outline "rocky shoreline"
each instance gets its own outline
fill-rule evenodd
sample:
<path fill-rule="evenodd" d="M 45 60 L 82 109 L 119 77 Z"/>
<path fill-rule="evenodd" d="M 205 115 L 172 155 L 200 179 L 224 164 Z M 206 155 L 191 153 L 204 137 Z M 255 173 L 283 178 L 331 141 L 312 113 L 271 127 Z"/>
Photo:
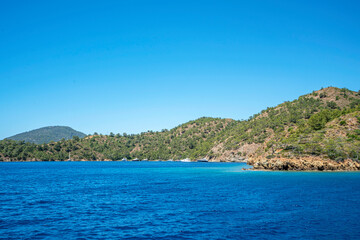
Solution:
<path fill-rule="evenodd" d="M 333 161 L 335 160 L 324 159 L 316 157 L 302 157 L 304 158 L 294 159 L 279 158 L 273 159 L 250 159 L 247 163 L 248 165 L 252 165 L 254 170 L 265 170 L 288 171 L 360 171 L 360 163 L 347 158 L 343 161 L 339 162 Z"/>

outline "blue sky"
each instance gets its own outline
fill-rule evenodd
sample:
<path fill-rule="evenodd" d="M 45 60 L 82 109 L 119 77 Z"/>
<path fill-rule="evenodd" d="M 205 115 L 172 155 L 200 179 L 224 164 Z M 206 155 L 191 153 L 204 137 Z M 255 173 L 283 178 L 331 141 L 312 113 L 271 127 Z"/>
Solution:
<path fill-rule="evenodd" d="M 6 1 L 0 2 L 0 139 L 22 132 L 45 126 L 60 125 L 70 126 L 85 133 L 134 133 L 173 127 L 190 120 L 205 116 L 239 119 L 245 119 L 265 108 L 327 86 L 346 87 L 357 92 L 360 88 L 360 4 L 356 1 L 163 1 Z"/>

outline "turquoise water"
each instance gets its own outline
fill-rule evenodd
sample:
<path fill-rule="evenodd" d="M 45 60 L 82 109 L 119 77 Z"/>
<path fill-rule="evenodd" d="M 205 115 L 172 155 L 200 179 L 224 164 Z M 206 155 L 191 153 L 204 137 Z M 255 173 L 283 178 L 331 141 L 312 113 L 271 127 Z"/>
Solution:
<path fill-rule="evenodd" d="M 241 171 L 245 164 L 225 163 L 134 162 L 36 162 L 32 163 L 0 163 L 0 237 L 6 239 L 107 239 L 111 238 L 136 239 L 355 239 L 360 238 L 360 173 L 351 172 L 337 173 L 297 172 L 271 172 Z"/>

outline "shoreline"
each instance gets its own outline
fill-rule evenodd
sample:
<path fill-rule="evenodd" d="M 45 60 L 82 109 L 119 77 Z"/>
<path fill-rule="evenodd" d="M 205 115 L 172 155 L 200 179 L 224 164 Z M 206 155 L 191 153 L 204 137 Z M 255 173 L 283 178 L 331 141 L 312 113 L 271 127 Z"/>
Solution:
<path fill-rule="evenodd" d="M 201 162 L 193 161 L 191 162 L 184 162 L 186 163 L 236 163 L 234 164 L 244 163 L 252 167 L 250 168 L 242 168 L 241 171 L 265 172 L 307 172 L 311 173 L 320 172 L 328 173 L 337 172 L 360 172 L 360 170 L 355 170 L 351 169 L 347 170 L 340 169 L 330 170 L 309 170 L 293 170 L 267 169 L 262 169 L 256 168 L 252 165 L 246 163 L 248 162 L 242 162 L 224 161 L 210 162 L 212 161 L 206 162 Z M 31 161 L 1 161 L 0 163 L 27 163 L 56 162 L 126 162 L 124 161 L 100 160 L 96 161 L 85 160 L 75 161 L 40 161 L 35 160 Z M 164 161 L 125 161 L 128 162 L 150 162 L 154 163 L 159 162 L 169 162 L 166 160 L 162 160 Z M 183 163 L 183 162 L 177 161 L 173 161 L 169 163 Z"/>
<path fill-rule="evenodd" d="M 243 169 L 243 171 L 247 171 L 262 172 L 304 172 L 315 173 L 319 173 L 324 172 L 324 173 L 341 172 L 353 172 L 355 173 L 360 172 L 360 170 L 322 170 L 324 171 L 316 170 L 282 170 L 264 169 L 258 169 L 250 168 L 248 169 Z"/>
<path fill-rule="evenodd" d="M 325 172 L 348 171 L 360 171 L 360 162 L 349 159 L 345 159 L 339 162 L 329 159 L 324 159 L 320 157 L 305 156 L 300 158 L 283 158 L 267 159 L 262 158 L 252 159 L 248 161 L 249 165 L 253 166 L 253 169 L 260 170 L 286 171 L 310 171 Z"/>
<path fill-rule="evenodd" d="M 30 161 L 0 161 L 0 163 L 9 163 L 13 162 L 15 163 L 24 162 L 22 163 L 30 162 L 28 163 L 35 162 L 164 162 L 177 163 L 175 162 L 184 163 L 225 163 L 245 163 L 247 162 L 243 162 L 225 161 L 216 161 L 200 162 L 196 161 L 186 162 L 177 161 L 157 160 L 139 161 L 124 161 L 118 160 L 120 161 L 108 160 L 79 160 L 63 161 L 59 160 L 49 161 L 29 160 Z"/>

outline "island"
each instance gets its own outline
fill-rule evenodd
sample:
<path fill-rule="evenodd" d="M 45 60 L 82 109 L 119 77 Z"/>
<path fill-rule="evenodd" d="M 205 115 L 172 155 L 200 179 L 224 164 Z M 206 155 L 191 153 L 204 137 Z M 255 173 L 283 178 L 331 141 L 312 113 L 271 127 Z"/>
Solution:
<path fill-rule="evenodd" d="M 180 125 L 169 130 L 143 132 L 139 134 L 132 134 L 122 133 L 105 135 L 96 133 L 87 135 L 70 133 L 73 135 L 59 140 L 57 136 L 67 136 L 58 131 L 54 139 L 49 136 L 44 137 L 38 132 L 31 131 L 31 142 L 28 134 L 17 135 L 16 140 L 10 138 L 0 141 L 0 161 L 74 161 L 115 161 L 139 159 L 145 159 L 151 161 L 188 158 L 193 161 L 200 159 L 205 159 L 210 162 L 241 162 L 245 161 L 256 169 L 262 170 L 329 171 L 360 171 L 360 91 L 356 92 L 345 88 L 327 87 L 302 96 L 295 100 L 285 102 L 274 107 L 270 107 L 250 117 L 246 120 L 237 120 L 226 118 L 217 118 L 203 117 Z M 48 141 L 39 143 L 39 139 L 44 140 Z"/>

